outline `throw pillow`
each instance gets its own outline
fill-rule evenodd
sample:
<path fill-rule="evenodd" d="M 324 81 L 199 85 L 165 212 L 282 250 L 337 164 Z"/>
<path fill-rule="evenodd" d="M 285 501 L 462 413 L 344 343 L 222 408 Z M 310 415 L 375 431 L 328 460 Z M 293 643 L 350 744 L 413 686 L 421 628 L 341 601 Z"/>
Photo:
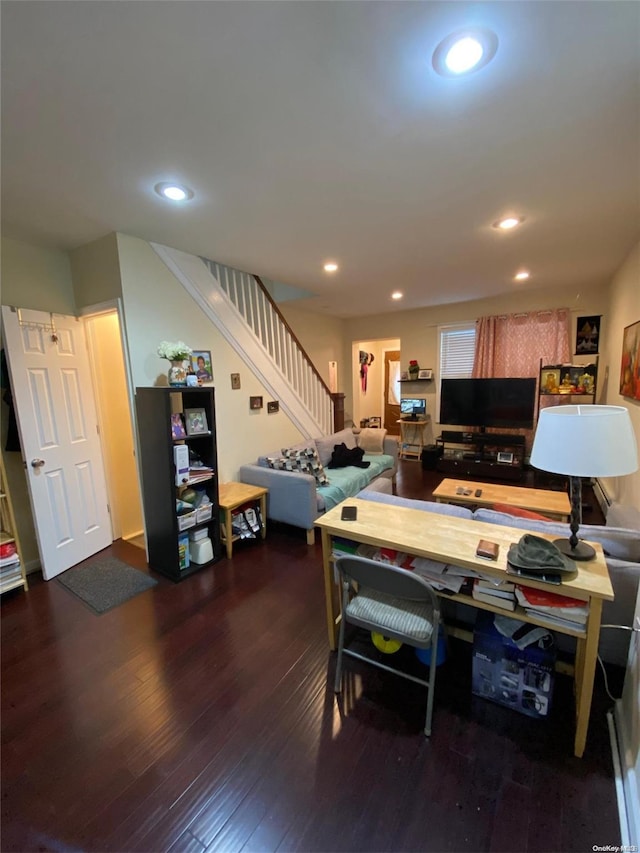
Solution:
<path fill-rule="evenodd" d="M 504 504 L 493 504 L 493 510 L 517 517 L 536 520 L 547 521 L 553 520 L 546 516 L 526 509 Z"/>
<path fill-rule="evenodd" d="M 302 449 L 290 448 L 283 448 L 281 452 L 285 461 L 289 463 L 285 470 L 296 470 L 313 475 L 318 485 L 327 485 L 329 482 L 319 458 L 315 447 L 307 447 Z"/>
<path fill-rule="evenodd" d="M 363 449 L 364 453 L 371 455 L 382 455 L 384 451 L 384 439 L 386 435 L 386 429 L 372 428 L 362 428 L 358 436 L 358 446 Z"/>
<path fill-rule="evenodd" d="M 316 439 L 315 441 L 320 461 L 325 468 L 329 464 L 335 445 L 343 443 L 350 449 L 357 447 L 356 437 L 352 429 L 345 429 L 328 436 Z"/>

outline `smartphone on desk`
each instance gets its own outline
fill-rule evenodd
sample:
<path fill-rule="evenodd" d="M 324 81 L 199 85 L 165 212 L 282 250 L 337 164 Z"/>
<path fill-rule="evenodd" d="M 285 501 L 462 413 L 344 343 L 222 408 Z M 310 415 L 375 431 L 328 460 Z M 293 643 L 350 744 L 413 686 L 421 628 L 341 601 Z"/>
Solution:
<path fill-rule="evenodd" d="M 357 520 L 357 506 L 343 506 L 341 513 L 341 520 L 349 521 L 353 521 Z"/>

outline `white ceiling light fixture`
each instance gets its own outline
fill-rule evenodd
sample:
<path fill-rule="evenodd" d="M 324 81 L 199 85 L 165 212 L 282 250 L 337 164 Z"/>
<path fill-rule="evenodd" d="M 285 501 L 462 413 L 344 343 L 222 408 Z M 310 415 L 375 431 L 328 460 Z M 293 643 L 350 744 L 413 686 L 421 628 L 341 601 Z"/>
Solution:
<path fill-rule="evenodd" d="M 526 270 L 521 270 L 515 275 L 514 279 L 517 281 L 524 281 L 530 278 L 530 272 Z"/>
<path fill-rule="evenodd" d="M 451 34 L 441 41 L 435 49 L 432 59 L 432 64 L 435 71 L 442 76 L 457 77 L 477 71 L 486 66 L 494 57 L 498 47 L 498 38 L 492 31 L 482 28 L 468 28 Z"/>
<path fill-rule="evenodd" d="M 154 190 L 160 197 L 175 202 L 180 202 L 189 200 L 194 197 L 194 192 L 186 186 L 170 182 L 162 182 L 155 185 Z"/>
<path fill-rule="evenodd" d="M 513 229 L 520 225 L 524 222 L 524 217 L 514 216 L 507 216 L 493 223 L 492 227 L 502 231 L 508 231 Z"/>
<path fill-rule="evenodd" d="M 403 298 L 403 293 L 399 291 L 396 291 L 391 294 L 391 299 L 395 300 L 399 300 Z"/>
<path fill-rule="evenodd" d="M 337 271 L 338 269 L 338 265 L 334 262 L 329 262 L 324 264 L 324 270 L 329 273 L 332 273 Z"/>

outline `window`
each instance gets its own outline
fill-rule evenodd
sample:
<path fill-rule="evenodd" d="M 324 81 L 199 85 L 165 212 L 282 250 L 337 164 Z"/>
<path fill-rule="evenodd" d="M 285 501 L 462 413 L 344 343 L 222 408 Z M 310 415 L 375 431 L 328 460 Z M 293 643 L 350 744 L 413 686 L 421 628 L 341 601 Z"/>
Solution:
<path fill-rule="evenodd" d="M 470 378 L 472 374 L 474 358 L 476 330 L 474 324 L 463 324 L 454 326 L 443 326 L 439 328 L 440 354 L 440 363 L 439 378 Z"/>
<path fill-rule="evenodd" d="M 439 327 L 439 372 L 436 399 L 436 408 L 439 417 L 440 407 L 440 383 L 443 378 L 470 378 L 472 374 L 474 359 L 476 330 L 475 323 Z"/>

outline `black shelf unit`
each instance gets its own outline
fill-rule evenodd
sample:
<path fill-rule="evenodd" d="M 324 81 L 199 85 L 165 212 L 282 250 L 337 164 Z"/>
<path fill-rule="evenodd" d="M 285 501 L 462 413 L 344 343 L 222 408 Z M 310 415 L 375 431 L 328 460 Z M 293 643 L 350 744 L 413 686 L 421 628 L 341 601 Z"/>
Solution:
<path fill-rule="evenodd" d="M 138 387 L 136 391 L 136 407 L 140 452 L 143 498 L 149 567 L 177 582 L 216 563 L 222 556 L 220 533 L 215 407 L 214 388 Z M 211 518 L 180 531 L 176 509 L 176 498 L 185 487 L 175 486 L 174 445 L 184 443 L 196 452 L 205 465 L 213 469 L 213 477 L 195 484 L 199 488 L 204 487 L 211 502 L 212 509 Z M 203 564 L 191 563 L 188 568 L 180 569 L 178 537 L 203 527 L 207 528 L 212 545 L 213 559 Z M 171 438 L 171 414 L 193 408 L 204 410 L 210 431 L 180 439 Z"/>
<path fill-rule="evenodd" d="M 492 478 L 519 482 L 523 477 L 526 441 L 524 435 L 444 430 L 436 440 L 436 445 L 442 450 L 436 466 L 438 471 L 474 479 L 479 478 Z"/>

